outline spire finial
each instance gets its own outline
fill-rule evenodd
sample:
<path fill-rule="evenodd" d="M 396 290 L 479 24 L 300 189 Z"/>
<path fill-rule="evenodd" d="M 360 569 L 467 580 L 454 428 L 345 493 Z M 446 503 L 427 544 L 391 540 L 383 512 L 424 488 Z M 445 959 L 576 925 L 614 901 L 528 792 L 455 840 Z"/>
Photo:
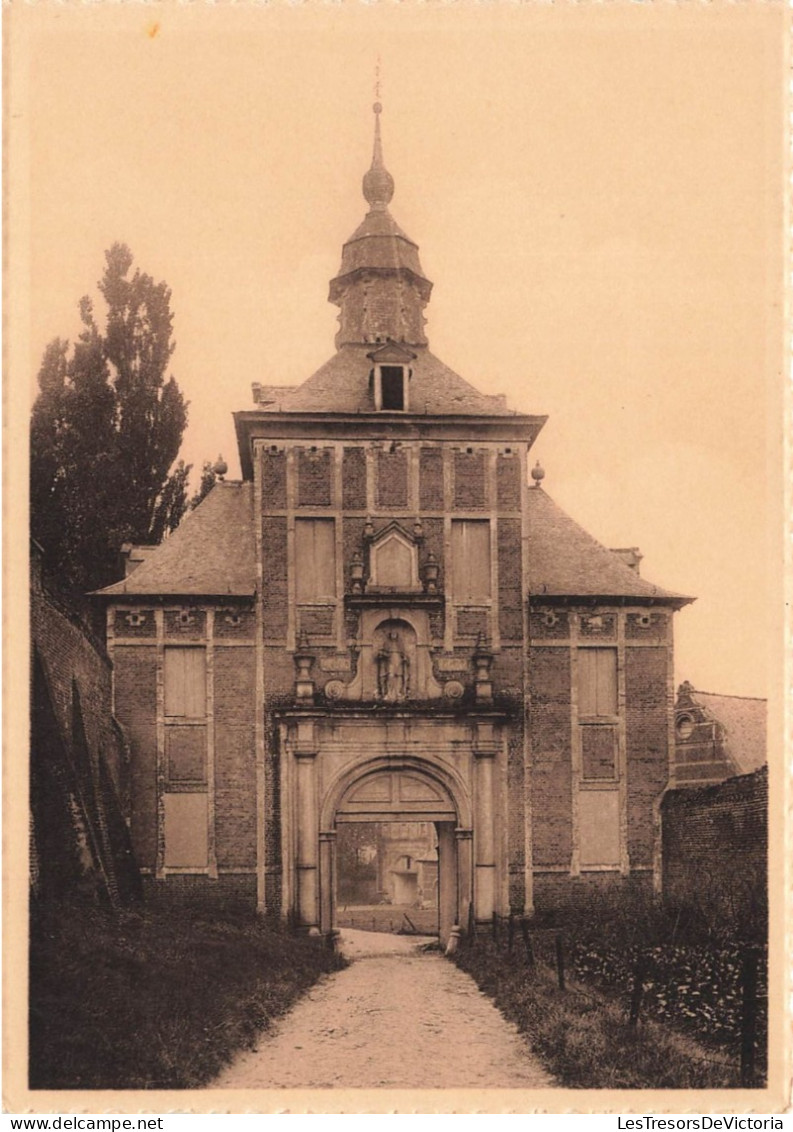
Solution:
<path fill-rule="evenodd" d="M 385 210 L 393 197 L 395 182 L 384 166 L 380 125 L 380 116 L 382 112 L 382 105 L 380 101 L 380 60 L 378 56 L 375 74 L 375 101 L 373 108 L 375 119 L 373 156 L 371 166 L 363 179 L 363 195 L 373 210 L 381 211 Z"/>

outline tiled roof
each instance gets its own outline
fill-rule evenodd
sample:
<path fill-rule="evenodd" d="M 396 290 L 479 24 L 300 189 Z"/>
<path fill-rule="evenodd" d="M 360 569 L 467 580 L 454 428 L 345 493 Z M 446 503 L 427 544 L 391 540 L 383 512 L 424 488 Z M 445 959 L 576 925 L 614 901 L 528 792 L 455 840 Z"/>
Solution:
<path fill-rule="evenodd" d="M 534 596 L 565 596 L 634 598 L 638 600 L 653 600 L 682 605 L 691 602 L 692 598 L 665 590 L 652 584 L 626 565 L 620 555 L 602 545 L 573 520 L 540 488 L 531 488 L 527 493 L 528 497 L 530 594 Z"/>
<path fill-rule="evenodd" d="M 373 364 L 368 355 L 379 347 L 373 345 L 345 345 L 326 363 L 302 384 L 292 391 L 285 390 L 269 404 L 260 406 L 266 412 L 373 412 L 374 404 L 369 378 Z M 412 365 L 413 374 L 409 386 L 409 412 L 434 415 L 455 414 L 511 416 L 503 397 L 484 395 L 424 348 L 415 347 L 416 358 Z"/>
<path fill-rule="evenodd" d="M 723 741 L 727 752 L 736 765 L 737 774 L 750 773 L 765 764 L 767 758 L 766 733 L 767 701 L 759 698 L 723 695 L 693 690 L 691 696 L 694 702 L 701 705 L 723 728 Z"/>
<path fill-rule="evenodd" d="M 129 595 L 214 595 L 251 596 L 255 590 L 255 564 L 252 496 L 252 483 L 218 482 L 195 510 L 187 514 L 177 529 L 126 578 L 99 592 L 104 596 Z"/>
<path fill-rule="evenodd" d="M 222 483 L 218 483 L 195 511 L 188 514 L 177 529 L 125 579 L 99 592 L 106 596 L 137 595 L 220 595 L 251 596 L 255 589 L 255 565 L 251 483 Z M 529 489 L 530 593 L 537 596 L 584 596 L 623 597 L 683 604 L 693 599 L 655 587 L 624 564 L 618 556 L 598 542 L 571 519 L 540 489 Z"/>
<path fill-rule="evenodd" d="M 425 284 L 425 295 L 428 299 L 432 284 L 425 278 L 419 261 L 417 245 L 406 235 L 387 210 L 369 212 L 363 221 L 343 247 L 341 266 L 337 276 L 330 284 L 330 302 L 337 302 L 340 289 L 339 281 L 358 270 L 383 270 L 388 271 L 407 270 Z"/>

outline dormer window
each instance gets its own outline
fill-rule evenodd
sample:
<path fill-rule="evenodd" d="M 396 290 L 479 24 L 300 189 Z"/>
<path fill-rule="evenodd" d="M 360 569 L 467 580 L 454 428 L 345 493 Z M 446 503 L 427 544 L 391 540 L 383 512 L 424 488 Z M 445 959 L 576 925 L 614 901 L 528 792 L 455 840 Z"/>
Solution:
<path fill-rule="evenodd" d="M 381 406 L 383 410 L 396 410 L 401 411 L 406 408 L 405 369 L 401 366 L 380 366 L 381 392 Z"/>
<path fill-rule="evenodd" d="M 411 371 L 406 365 L 376 365 L 373 374 L 374 395 L 375 407 L 377 411 L 406 411 L 408 407 L 408 384 Z"/>
<path fill-rule="evenodd" d="M 375 411 L 404 412 L 409 410 L 409 386 L 412 375 L 411 363 L 415 358 L 415 354 L 394 343 L 389 343 L 368 355 L 374 364 L 370 377 Z"/>

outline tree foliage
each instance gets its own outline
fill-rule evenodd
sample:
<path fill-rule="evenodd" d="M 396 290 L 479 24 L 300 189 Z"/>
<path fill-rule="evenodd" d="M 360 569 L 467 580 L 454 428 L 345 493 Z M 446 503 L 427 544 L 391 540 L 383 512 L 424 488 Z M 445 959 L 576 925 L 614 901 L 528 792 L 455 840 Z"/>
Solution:
<path fill-rule="evenodd" d="M 216 484 L 218 477 L 213 464 L 211 461 L 204 461 L 202 465 L 200 482 L 198 488 L 191 498 L 189 505 L 190 509 L 195 509 L 209 493 Z"/>
<path fill-rule="evenodd" d="M 187 483 L 190 467 L 176 461 L 187 420 L 187 405 L 174 378 L 166 373 L 174 349 L 169 287 L 132 267 L 133 257 L 126 245 L 114 244 L 105 254 L 105 271 L 98 285 L 107 308 L 104 329 L 98 324 L 90 298 L 80 301 L 82 330 L 72 349 L 67 341 L 56 339 L 46 348 L 38 378 L 40 390 L 31 415 L 31 532 L 43 547 L 45 568 L 83 592 L 111 583 L 119 577 L 119 552 L 123 543 L 156 543 L 178 524 L 187 506 Z"/>

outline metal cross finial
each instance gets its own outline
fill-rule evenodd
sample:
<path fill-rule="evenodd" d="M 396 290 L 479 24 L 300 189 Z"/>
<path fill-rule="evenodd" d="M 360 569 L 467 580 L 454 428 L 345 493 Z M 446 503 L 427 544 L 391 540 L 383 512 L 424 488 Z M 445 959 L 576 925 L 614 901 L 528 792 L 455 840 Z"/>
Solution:
<path fill-rule="evenodd" d="M 379 104 L 381 96 L 381 80 L 380 71 L 381 59 L 379 53 L 376 60 L 375 77 L 375 99 Z"/>

